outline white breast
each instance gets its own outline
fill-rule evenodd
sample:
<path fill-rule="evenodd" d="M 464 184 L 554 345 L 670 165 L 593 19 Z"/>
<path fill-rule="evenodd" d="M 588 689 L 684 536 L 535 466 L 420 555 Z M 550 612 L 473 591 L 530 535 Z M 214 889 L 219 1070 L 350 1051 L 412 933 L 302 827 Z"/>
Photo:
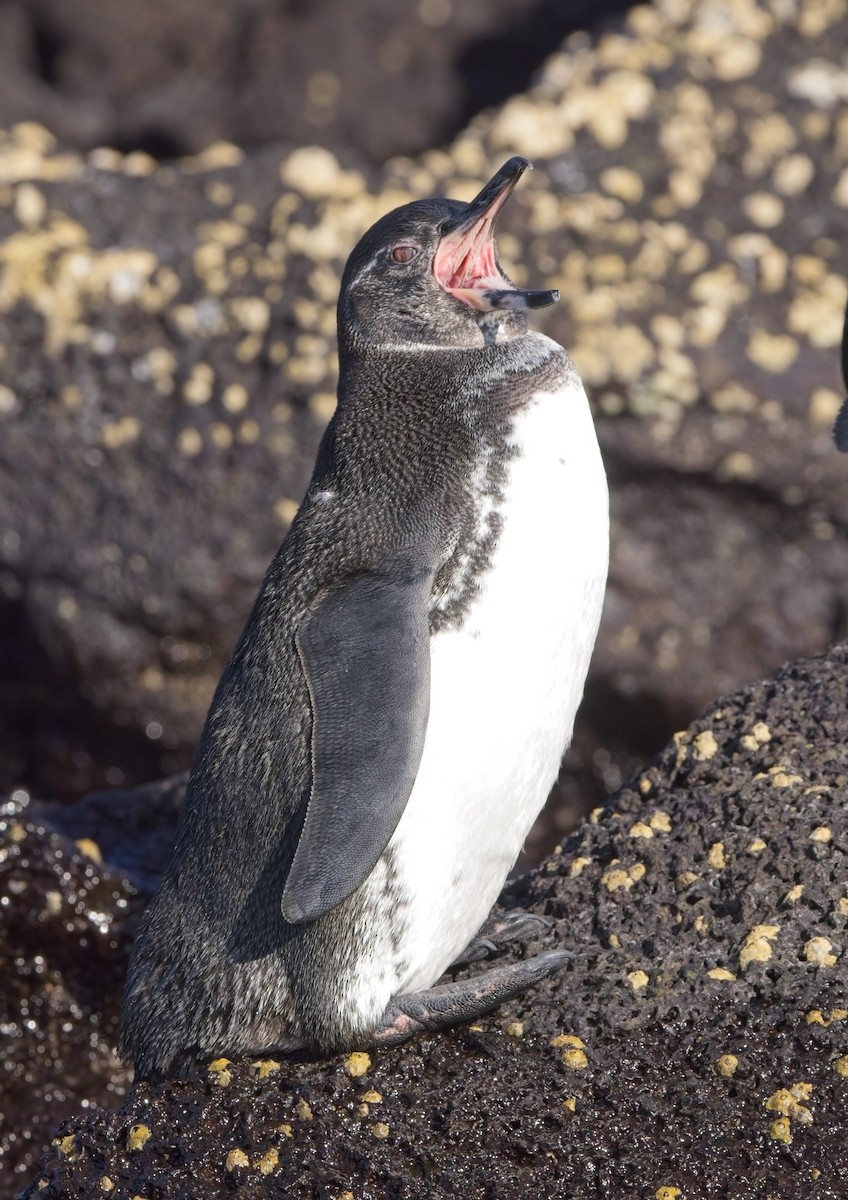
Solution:
<path fill-rule="evenodd" d="M 606 481 L 585 393 L 574 375 L 555 393 L 539 393 L 514 419 L 515 454 L 510 460 L 501 513 L 502 527 L 490 568 L 480 576 L 480 591 L 458 630 L 448 629 L 433 637 L 430 716 L 421 766 L 407 807 L 390 844 L 407 923 L 394 981 L 379 972 L 391 995 L 430 986 L 471 940 L 487 916 L 556 777 L 571 735 L 600 618 L 608 561 L 608 503 Z M 364 968 L 361 984 L 374 980 L 374 962 Z"/>

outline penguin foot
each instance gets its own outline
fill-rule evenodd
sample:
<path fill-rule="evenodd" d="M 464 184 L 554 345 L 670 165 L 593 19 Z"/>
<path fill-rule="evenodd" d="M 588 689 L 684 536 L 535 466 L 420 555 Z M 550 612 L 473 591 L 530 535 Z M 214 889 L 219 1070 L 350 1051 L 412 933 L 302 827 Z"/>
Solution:
<path fill-rule="evenodd" d="M 435 986 L 429 989 L 396 997 L 389 1003 L 378 1028 L 371 1036 L 374 1047 L 398 1045 L 419 1032 L 434 1032 L 487 1015 L 500 1005 L 559 970 L 574 956 L 570 951 L 556 949 L 529 959 L 479 973 L 465 980 Z"/>
<path fill-rule="evenodd" d="M 553 926 L 553 921 L 549 918 L 519 910 L 515 910 L 498 916 L 490 917 L 484 924 L 479 933 L 451 965 L 447 970 L 452 970 L 489 957 L 508 944 L 528 941 L 541 936 Z"/>

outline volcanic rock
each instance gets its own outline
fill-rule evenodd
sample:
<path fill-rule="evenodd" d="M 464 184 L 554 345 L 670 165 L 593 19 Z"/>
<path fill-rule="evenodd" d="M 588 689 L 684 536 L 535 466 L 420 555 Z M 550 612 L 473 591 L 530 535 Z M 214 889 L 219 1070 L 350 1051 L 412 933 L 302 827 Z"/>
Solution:
<path fill-rule="evenodd" d="M 102 145 L 169 158 L 198 151 L 222 139 L 250 148 L 271 142 L 297 144 L 316 142 L 333 150 L 352 149 L 377 164 L 398 153 L 416 153 L 450 139 L 474 113 L 526 88 L 535 69 L 569 31 L 592 26 L 629 5 L 627 0 L 461 0 L 312 0 L 307 5 L 296 0 L 148 0 L 142 5 L 129 0 L 7 0 L 0 8 L 0 127 L 36 119 L 69 146 L 83 150 Z"/>
<path fill-rule="evenodd" d="M 459 1194 L 524 1200 L 534 1195 L 611 1195 L 718 1200 L 843 1198 L 848 1184 L 844 1147 L 848 1124 L 848 818 L 848 646 L 841 645 L 721 701 L 669 744 L 656 761 L 503 898 L 555 919 L 543 946 L 567 946 L 576 956 L 567 970 L 483 1021 L 437 1037 L 420 1037 L 393 1051 L 366 1051 L 323 1061 L 213 1061 L 185 1082 L 133 1086 L 115 1107 L 127 1077 L 102 1050 L 73 1075 L 67 1092 L 99 1101 L 61 1124 L 25 1197 L 69 1200 L 107 1193 L 202 1200 L 227 1194 L 428 1198 Z M 115 1038 L 114 1008 L 130 930 L 147 889 L 128 845 L 142 843 L 135 822 L 172 831 L 178 791 L 134 800 L 102 797 L 65 827 L 74 837 L 100 826 L 110 803 L 120 804 L 106 834 L 111 852 L 135 872 L 136 885 L 104 866 L 91 871 L 101 884 L 63 883 L 57 864 L 78 881 L 81 861 L 35 812 L 8 807 L 3 825 L 3 914 L 22 985 L 6 998 L 5 1026 L 18 1028 L 16 1062 L 31 1063 L 96 1029 L 101 1048 Z M 87 887 L 86 913 L 96 898 L 100 935 L 78 915 L 66 936 L 46 918 L 47 889 Z M 74 1017 L 43 1000 L 84 971 L 92 958 L 90 1008 Z M 26 887 L 42 895 L 39 905 L 17 899 Z M 30 1144 L 15 1177 L 22 1180 L 34 1148 Z"/>
<path fill-rule="evenodd" d="M 848 137 L 844 113 L 845 3 L 758 6 L 749 0 L 672 0 L 630 11 L 622 27 L 595 42 L 577 34 L 550 58 L 534 87 L 471 123 L 447 149 L 395 160 L 379 171 L 316 146 L 249 153 L 225 143 L 166 167 L 140 152 L 70 155 L 32 124 L 17 128 L 0 147 L 0 453 L 3 775 L 58 799 L 104 784 L 133 783 L 187 767 L 214 684 L 303 489 L 335 387 L 334 306 L 342 260 L 367 224 L 399 202 L 438 192 L 468 197 L 509 153 L 528 153 L 538 168 L 504 215 L 500 252 L 517 281 L 562 288 L 563 302 L 543 326 L 570 348 L 591 392 L 612 487 L 613 559 L 606 611 L 571 762 L 583 772 L 562 794 L 601 796 L 715 697 L 845 633 L 848 560 L 845 460 L 834 452 L 829 430 L 841 398 L 836 363 L 845 292 L 839 259 L 848 236 Z"/>

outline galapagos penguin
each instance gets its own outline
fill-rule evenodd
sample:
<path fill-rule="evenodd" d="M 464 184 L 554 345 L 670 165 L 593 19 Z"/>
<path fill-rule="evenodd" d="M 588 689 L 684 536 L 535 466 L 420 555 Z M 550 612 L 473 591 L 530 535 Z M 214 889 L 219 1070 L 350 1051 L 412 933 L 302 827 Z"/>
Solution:
<path fill-rule="evenodd" d="M 338 309 L 340 376 L 337 410 L 325 433 L 307 494 L 269 570 L 212 702 L 187 790 L 172 857 L 138 932 L 125 991 L 119 1048 L 142 1078 L 186 1074 L 200 1058 L 305 1048 L 321 1052 L 384 1044 L 481 1015 L 564 965 L 563 949 L 484 970 L 471 978 L 433 986 L 452 962 L 470 960 L 550 922 L 520 914 L 483 924 L 557 775 L 571 732 L 598 627 L 608 566 L 607 483 L 584 390 L 567 352 L 548 337 L 528 331 L 527 311 L 557 301 L 558 292 L 516 289 L 499 266 L 492 227 L 529 162 L 514 156 L 469 204 L 440 198 L 410 203 L 384 216 L 362 237 L 345 266 Z"/>

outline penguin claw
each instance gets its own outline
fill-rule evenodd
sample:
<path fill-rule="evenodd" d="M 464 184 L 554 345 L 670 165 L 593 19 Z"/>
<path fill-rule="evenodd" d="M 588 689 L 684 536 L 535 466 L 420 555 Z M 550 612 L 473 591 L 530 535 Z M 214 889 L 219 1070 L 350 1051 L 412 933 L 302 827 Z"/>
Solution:
<path fill-rule="evenodd" d="M 515 910 L 498 916 L 490 917 L 484 924 L 479 933 L 449 967 L 450 971 L 491 956 L 510 943 L 530 941 L 541 936 L 553 926 L 553 922 L 550 918 L 520 910 Z"/>
<path fill-rule="evenodd" d="M 555 950 L 518 962 L 479 973 L 465 980 L 435 986 L 429 989 L 396 997 L 387 1006 L 380 1025 L 372 1034 L 372 1045 L 376 1047 L 398 1045 L 417 1033 L 438 1031 L 487 1015 L 500 1005 L 559 970 L 574 956 L 569 950 Z"/>
<path fill-rule="evenodd" d="M 520 910 L 514 910 L 503 914 L 491 917 L 483 924 L 478 937 L 484 939 L 489 939 L 499 947 L 510 943 L 528 941 L 541 936 L 554 926 L 552 919 L 541 915 Z"/>
<path fill-rule="evenodd" d="M 447 967 L 450 972 L 470 964 L 490 957 L 498 952 L 498 946 L 493 940 L 479 936 L 471 941 L 462 953 Z"/>

